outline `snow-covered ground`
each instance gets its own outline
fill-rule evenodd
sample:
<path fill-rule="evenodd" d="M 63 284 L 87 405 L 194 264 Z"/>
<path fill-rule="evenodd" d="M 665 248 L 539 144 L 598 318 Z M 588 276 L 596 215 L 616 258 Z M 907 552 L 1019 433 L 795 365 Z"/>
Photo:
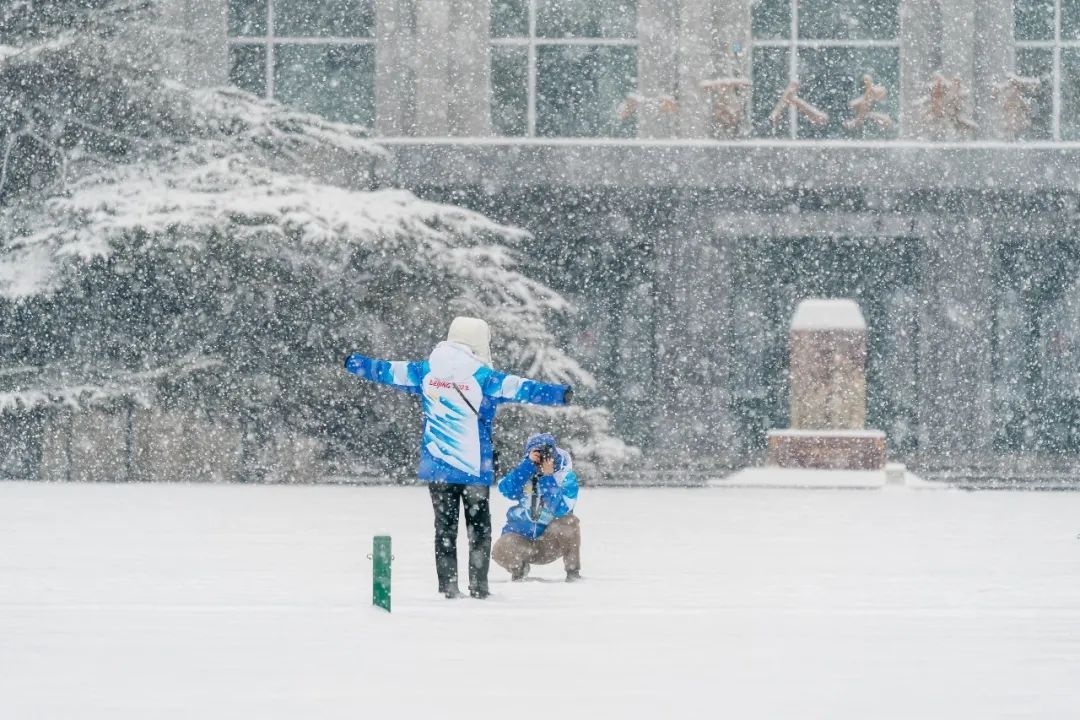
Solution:
<path fill-rule="evenodd" d="M 448 601 L 434 594 L 430 506 L 423 488 L 153 485 L 73 485 L 0 483 L 0 718 L 141 720 L 226 718 L 311 720 L 385 718 L 851 718 L 1076 718 L 1080 703 L 1080 494 L 921 492 L 894 486 L 875 491 L 724 489 L 583 489 L 579 508 L 584 530 L 584 583 L 567 585 L 552 565 L 534 572 L 545 581 L 511 584 L 501 569 L 492 569 L 492 599 Z M 370 607 L 370 536 L 386 531 L 394 538 L 394 612 L 389 615 Z"/>

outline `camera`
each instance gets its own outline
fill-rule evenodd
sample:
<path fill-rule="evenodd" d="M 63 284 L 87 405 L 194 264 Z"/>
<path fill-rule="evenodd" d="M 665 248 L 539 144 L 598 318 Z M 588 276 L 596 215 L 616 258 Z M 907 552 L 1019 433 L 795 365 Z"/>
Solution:
<path fill-rule="evenodd" d="M 555 456 L 555 448 L 550 445 L 546 445 L 536 448 L 540 458 L 540 462 L 553 459 Z"/>

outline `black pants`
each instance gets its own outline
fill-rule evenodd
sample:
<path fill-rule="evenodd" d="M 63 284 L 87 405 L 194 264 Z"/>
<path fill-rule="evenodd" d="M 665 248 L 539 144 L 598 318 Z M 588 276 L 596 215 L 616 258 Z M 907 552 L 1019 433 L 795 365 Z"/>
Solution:
<path fill-rule="evenodd" d="M 434 512 L 435 528 L 435 557 L 440 593 L 458 584 L 457 561 L 457 546 L 459 503 L 464 502 L 466 524 L 469 541 L 469 590 L 474 591 L 487 591 L 491 541 L 491 518 L 489 500 L 490 486 L 441 483 L 430 483 L 429 488 Z"/>

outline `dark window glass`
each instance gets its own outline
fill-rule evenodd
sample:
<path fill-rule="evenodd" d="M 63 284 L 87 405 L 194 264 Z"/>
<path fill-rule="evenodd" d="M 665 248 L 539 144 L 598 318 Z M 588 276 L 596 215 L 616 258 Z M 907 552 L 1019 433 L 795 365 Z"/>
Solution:
<path fill-rule="evenodd" d="M 1064 40 L 1080 40 L 1080 0 L 1062 0 L 1061 5 L 1061 38 Z"/>
<path fill-rule="evenodd" d="M 491 6 L 490 29 L 490 35 L 497 38 L 510 37 L 527 37 L 529 33 L 528 20 L 528 0 L 492 0 Z"/>
<path fill-rule="evenodd" d="M 787 111 L 775 126 L 770 122 L 769 117 L 782 93 L 789 83 L 789 50 L 785 48 L 758 47 L 754 49 L 752 57 L 753 88 L 752 115 L 755 135 L 770 136 L 790 137 L 790 128 Z"/>
<path fill-rule="evenodd" d="M 622 121 L 618 116 L 618 107 L 629 93 L 634 91 L 636 79 L 636 49 L 631 47 L 611 46 L 540 46 L 537 58 L 537 135 L 552 137 L 580 137 L 599 136 L 632 137 L 636 131 L 633 121 Z"/>
<path fill-rule="evenodd" d="M 374 45 L 289 45 L 277 46 L 275 53 L 275 97 L 298 108 L 319 114 L 330 120 L 354 123 L 373 126 L 375 112 L 374 91 Z"/>
<path fill-rule="evenodd" d="M 1080 49 L 1072 48 L 1064 48 L 1061 53 L 1061 106 L 1060 123 L 1061 139 L 1068 141 L 1080 140 Z"/>
<path fill-rule="evenodd" d="M 1038 90 L 1028 97 L 1032 101 L 1031 127 L 1020 133 L 1020 139 L 1037 140 L 1052 139 L 1053 85 L 1053 51 L 1049 49 L 1027 48 L 1016 48 L 1016 71 L 1019 76 L 1038 78 L 1041 82 Z"/>
<path fill-rule="evenodd" d="M 571 37 L 619 38 L 636 38 L 636 0 L 536 0 L 537 14 L 537 36 L 554 38 Z"/>
<path fill-rule="evenodd" d="M 496 46 L 491 48 L 491 119 L 493 128 L 497 134 L 507 136 L 517 136 L 526 135 L 528 131 L 528 57 L 526 48 Z"/>
<path fill-rule="evenodd" d="M 1016 40 L 1024 41 L 1043 40 L 1054 40 L 1054 0 L 1016 0 L 1014 4 L 1014 35 Z M 1066 5 L 1068 0 L 1064 0 Z"/>
<path fill-rule="evenodd" d="M 759 39 L 783 39 L 790 38 L 791 20 L 791 0 L 759 0 L 753 5 L 752 20 L 753 37 Z"/>
<path fill-rule="evenodd" d="M 229 15 L 228 28 L 230 36 L 265 36 L 267 32 L 267 0 L 229 0 Z"/>
<path fill-rule="evenodd" d="M 805 39 L 823 39 L 894 40 L 899 34 L 898 0 L 799 0 L 799 37 Z"/>
<path fill-rule="evenodd" d="M 826 48 L 800 48 L 799 55 L 800 96 L 830 116 L 825 126 L 814 125 L 800 115 L 798 134 L 800 138 L 850 137 L 895 137 L 899 88 L 899 50 L 894 48 L 869 48 L 830 47 Z M 863 74 L 871 75 L 875 83 L 884 86 L 888 94 L 884 101 L 875 105 L 874 109 L 891 117 L 894 122 L 893 128 L 887 131 L 879 129 L 875 124 L 867 123 L 862 131 L 847 131 L 841 126 L 852 114 L 848 103 L 863 92 Z"/>
<path fill-rule="evenodd" d="M 313 37 L 373 37 L 375 26 L 374 0 L 274 0 L 274 31 L 276 36 Z"/>
<path fill-rule="evenodd" d="M 262 44 L 232 44 L 229 49 L 229 80 L 232 85 L 257 95 L 264 96 L 266 92 L 266 46 Z"/>

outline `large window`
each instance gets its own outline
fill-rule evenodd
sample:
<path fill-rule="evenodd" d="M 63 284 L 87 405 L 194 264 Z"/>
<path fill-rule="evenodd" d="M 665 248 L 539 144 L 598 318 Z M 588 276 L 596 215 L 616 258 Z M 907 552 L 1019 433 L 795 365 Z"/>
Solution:
<path fill-rule="evenodd" d="M 1040 78 L 1041 84 L 1033 99 L 1032 124 L 1021 137 L 1028 139 L 1080 140 L 1080 0 L 1017 0 L 1014 6 L 1016 53 L 1016 66 L 1018 75 Z"/>
<path fill-rule="evenodd" d="M 229 0 L 229 46 L 230 80 L 234 85 L 259 95 L 278 100 L 336 121 L 373 125 L 375 110 L 374 93 L 375 59 L 374 34 L 375 27 L 374 0 Z"/>
<path fill-rule="evenodd" d="M 628 137 L 636 133 L 632 120 L 619 119 L 618 106 L 635 89 L 637 69 L 636 0 L 491 0 L 491 101 L 492 125 L 498 134 L 517 136 L 573 137 L 607 136 Z"/>
<path fill-rule="evenodd" d="M 755 134 L 795 138 L 867 137 L 894 137 L 897 126 L 886 127 L 877 122 L 856 123 L 846 128 L 844 122 L 852 118 L 849 102 L 864 93 L 863 77 L 868 75 L 887 92 L 885 98 L 875 103 L 873 111 L 896 120 L 899 106 L 899 0 L 756 0 L 753 5 L 753 118 Z M 789 104 L 774 123 L 769 117 L 791 82 L 800 82 L 798 97 L 826 114 L 827 122 L 815 122 Z"/>

